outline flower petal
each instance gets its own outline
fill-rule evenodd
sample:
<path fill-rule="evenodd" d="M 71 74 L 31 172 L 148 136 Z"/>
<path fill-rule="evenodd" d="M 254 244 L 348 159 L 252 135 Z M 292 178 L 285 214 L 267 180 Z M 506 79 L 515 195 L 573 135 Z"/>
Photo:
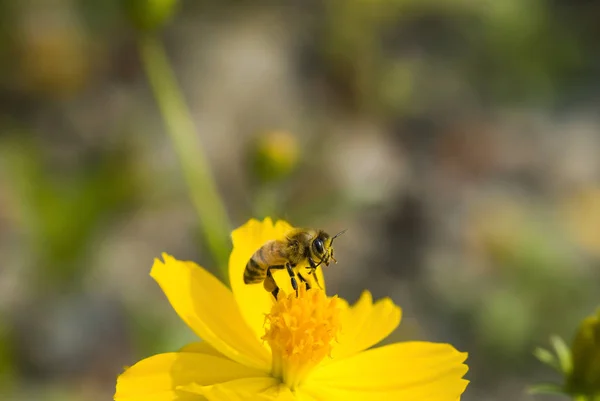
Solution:
<path fill-rule="evenodd" d="M 324 399 L 318 398 L 307 392 L 302 390 L 302 388 L 296 388 L 295 392 L 294 390 L 294 394 L 296 397 L 296 401 L 324 401 Z"/>
<path fill-rule="evenodd" d="M 178 352 L 154 355 L 139 362 L 129 368 L 118 378 L 114 399 L 118 401 L 171 400 L 186 401 L 191 400 L 188 393 L 180 391 L 177 388 L 193 383 L 200 385 L 211 385 L 246 377 L 254 377 L 268 375 L 264 371 L 248 367 L 225 358 L 196 353 L 182 353 Z"/>
<path fill-rule="evenodd" d="M 265 218 L 262 222 L 254 219 L 250 220 L 245 224 L 232 232 L 233 250 L 230 257 L 229 268 L 230 285 L 243 316 L 258 338 L 264 334 L 264 324 L 265 314 L 270 312 L 273 302 L 273 296 L 264 289 L 262 284 L 254 284 L 248 285 L 243 282 L 243 275 L 246 264 L 253 254 L 257 250 L 268 241 L 276 239 L 283 239 L 286 233 L 294 227 L 279 219 L 274 225 L 270 218 Z M 279 287 L 287 293 L 292 291 L 289 276 L 285 270 L 274 271 L 273 276 Z M 322 269 L 318 268 L 316 273 L 322 286 L 325 287 Z"/>
<path fill-rule="evenodd" d="M 254 377 L 250 378 L 244 378 L 209 386 L 198 385 L 193 383 L 187 386 L 182 387 L 182 390 L 191 392 L 204 397 L 209 401 L 271 401 L 275 400 L 280 401 L 295 401 L 294 394 L 285 386 L 281 385 L 280 381 L 271 377 Z"/>
<path fill-rule="evenodd" d="M 220 353 L 206 341 L 200 341 L 198 342 L 190 343 L 181 348 L 178 352 L 197 353 L 205 354 L 225 358 L 227 359 L 227 357 Z"/>
<path fill-rule="evenodd" d="M 177 313 L 196 334 L 222 354 L 234 361 L 254 367 L 266 369 L 270 369 L 270 356 L 268 352 L 254 336 L 242 317 L 230 290 L 225 287 L 218 279 L 201 267 L 191 262 L 180 261 L 163 253 L 164 263 L 156 259 L 150 275 L 158 282 L 169 301 Z"/>
<path fill-rule="evenodd" d="M 303 389 L 302 392 L 312 396 L 307 400 L 330 401 L 377 401 L 404 400 L 409 398 L 402 398 L 408 393 L 397 391 L 371 391 L 359 390 L 337 389 L 326 387 Z M 452 401 L 447 395 L 447 390 L 441 387 L 437 387 L 434 391 L 415 396 L 420 398 L 412 398 L 409 400 L 426 401 Z M 468 380 L 461 380 L 463 392 L 468 384 Z M 460 401 L 459 398 L 453 401 Z"/>
<path fill-rule="evenodd" d="M 462 378 L 469 368 L 462 363 L 466 358 L 466 353 L 460 353 L 450 345 L 424 342 L 405 342 L 372 349 L 347 358 L 323 365 L 313 372 L 302 388 L 319 399 L 336 400 L 387 400 L 392 399 L 450 401 L 456 401 L 465 389 L 468 382 Z"/>
<path fill-rule="evenodd" d="M 125 398 L 115 398 L 116 401 L 126 400 L 127 401 L 207 401 L 205 397 L 177 390 L 168 390 L 170 391 L 159 392 L 150 395 L 132 396 L 128 396 Z"/>
<path fill-rule="evenodd" d="M 401 309 L 393 303 L 392 299 L 386 298 L 379 300 L 373 304 L 372 296 L 369 291 L 364 291 L 356 304 L 344 310 L 342 314 L 342 328 L 337 343 L 332 351 L 333 360 L 348 357 L 375 345 L 388 336 L 399 325 L 401 318 Z"/>

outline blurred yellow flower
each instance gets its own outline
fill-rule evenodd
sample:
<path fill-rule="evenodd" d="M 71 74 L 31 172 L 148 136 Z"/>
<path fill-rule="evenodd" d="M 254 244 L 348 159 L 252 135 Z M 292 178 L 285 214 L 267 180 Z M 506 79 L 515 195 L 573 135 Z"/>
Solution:
<path fill-rule="evenodd" d="M 270 131 L 262 134 L 257 138 L 253 158 L 253 170 L 258 179 L 264 182 L 270 182 L 279 180 L 289 176 L 297 165 L 300 157 L 300 145 L 297 139 L 292 133 L 285 131 Z"/>
<path fill-rule="evenodd" d="M 281 220 L 275 224 L 268 218 L 261 222 L 253 219 L 232 233 L 234 246 L 229 265 L 231 290 L 200 266 L 163 254 L 164 262 L 155 260 L 151 275 L 160 285 L 176 312 L 204 341 L 188 345 L 179 351 L 152 356 L 130 367 L 117 380 L 115 401 L 268 400 L 419 400 L 456 401 L 469 383 L 462 378 L 468 368 L 463 363 L 467 356 L 449 345 L 424 342 L 397 343 L 365 351 L 391 333 L 400 322 L 401 310 L 388 298 L 373 303 L 370 292 L 365 291 L 354 306 L 339 298 L 326 296 L 325 291 L 301 289 L 297 297 L 285 275 L 274 275 L 282 290 L 277 301 L 259 285 L 244 285 L 242 277 L 246 262 L 255 250 L 268 240 L 280 238 L 292 227 Z"/>

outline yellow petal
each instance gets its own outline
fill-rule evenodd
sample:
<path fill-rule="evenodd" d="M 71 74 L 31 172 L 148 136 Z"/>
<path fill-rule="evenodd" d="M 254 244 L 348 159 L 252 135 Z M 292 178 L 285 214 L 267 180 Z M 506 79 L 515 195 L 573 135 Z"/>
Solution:
<path fill-rule="evenodd" d="M 301 388 L 297 388 L 294 392 L 294 394 L 296 397 L 296 401 L 319 401 L 326 400 L 321 398 L 316 398 L 316 397 L 307 392 L 302 390 Z"/>
<path fill-rule="evenodd" d="M 180 388 L 183 390 L 203 396 L 209 401 L 271 401 L 275 400 L 280 401 L 296 401 L 289 388 L 282 386 L 278 379 L 270 377 L 253 377 L 240 379 L 209 386 L 203 386 L 194 383 Z"/>
<path fill-rule="evenodd" d="M 253 334 L 242 317 L 230 290 L 225 287 L 218 279 L 201 267 L 191 262 L 180 261 L 163 253 L 164 263 L 156 259 L 150 275 L 159 283 L 172 306 L 178 314 L 195 333 L 219 352 L 234 361 L 254 367 L 266 369 L 270 369 L 270 355 Z"/>
<path fill-rule="evenodd" d="M 198 395 L 177 390 L 169 390 L 171 391 L 158 392 L 154 394 L 150 395 L 134 396 L 123 398 L 115 398 L 116 401 L 124 400 L 129 401 L 206 401 L 206 398 Z"/>
<path fill-rule="evenodd" d="M 223 354 L 220 353 L 206 341 L 200 341 L 198 342 L 190 343 L 181 348 L 178 352 L 197 353 L 211 355 L 219 357 L 226 358 Z"/>
<path fill-rule="evenodd" d="M 284 221 L 277 221 L 274 225 L 270 218 L 266 218 L 262 222 L 254 219 L 250 219 L 247 223 L 233 231 L 232 235 L 233 247 L 229 263 L 230 284 L 236 300 L 247 323 L 253 330 L 258 339 L 264 334 L 264 324 L 265 314 L 270 312 L 273 301 L 273 296 L 264 289 L 262 283 L 248 285 L 243 282 L 243 275 L 246 264 L 253 254 L 257 250 L 269 240 L 284 239 L 285 233 L 294 228 Z M 283 270 L 273 272 L 273 276 L 278 285 L 288 294 L 292 291 L 289 275 Z M 322 269 L 318 268 L 317 273 L 319 281 L 324 288 L 325 287 Z"/>
<path fill-rule="evenodd" d="M 196 353 L 166 353 L 156 355 L 143 360 L 128 369 L 118 377 L 115 396 L 116 401 L 174 400 L 183 401 L 192 400 L 188 393 L 179 391 L 179 387 L 194 383 L 198 385 L 211 385 L 246 377 L 266 376 L 264 371 L 248 367 L 224 358 Z"/>
<path fill-rule="evenodd" d="M 465 389 L 468 382 L 462 378 L 469 368 L 462 363 L 466 358 L 466 353 L 460 353 L 450 345 L 424 342 L 404 342 L 390 345 L 366 351 L 345 359 L 339 360 L 317 368 L 302 386 L 303 390 L 320 399 L 335 400 L 364 400 L 368 401 L 396 399 L 444 401 L 456 401 Z"/>
<path fill-rule="evenodd" d="M 378 401 L 401 400 L 433 401 L 460 401 L 460 399 L 452 400 L 447 394 L 447 390 L 440 387 L 431 388 L 432 392 L 414 393 L 410 393 L 410 397 L 418 397 L 416 398 L 403 398 L 407 392 L 397 391 L 376 391 L 364 390 L 336 389 L 328 387 L 321 387 L 302 390 L 303 392 L 312 395 L 312 398 L 308 400 L 339 401 Z M 465 380 L 461 380 L 461 387 L 463 392 L 469 382 Z"/>
<path fill-rule="evenodd" d="M 378 343 L 389 335 L 399 325 L 401 318 L 401 309 L 397 306 L 388 298 L 380 299 L 374 305 L 370 292 L 364 291 L 360 298 L 353 307 L 345 308 L 342 314 L 342 328 L 337 343 L 332 351 L 332 355 L 335 360 L 353 355 L 370 347 Z"/>

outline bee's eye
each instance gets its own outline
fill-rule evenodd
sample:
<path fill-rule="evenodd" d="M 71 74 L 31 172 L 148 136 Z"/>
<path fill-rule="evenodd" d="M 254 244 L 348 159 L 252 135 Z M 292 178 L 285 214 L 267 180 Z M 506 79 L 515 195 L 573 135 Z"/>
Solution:
<path fill-rule="evenodd" d="M 319 255 L 324 253 L 323 241 L 320 239 L 316 239 L 313 244 L 315 250 Z"/>

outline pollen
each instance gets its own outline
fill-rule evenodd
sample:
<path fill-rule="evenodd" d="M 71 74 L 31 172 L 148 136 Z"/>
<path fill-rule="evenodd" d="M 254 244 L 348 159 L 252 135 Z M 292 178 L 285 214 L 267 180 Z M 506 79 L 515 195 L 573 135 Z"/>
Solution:
<path fill-rule="evenodd" d="M 336 342 L 341 326 L 341 317 L 340 300 L 336 297 L 327 297 L 323 291 L 318 289 L 307 290 L 301 285 L 297 296 L 295 292 L 285 296 L 282 290 L 265 320 L 265 335 L 261 338 L 269 343 L 273 358 L 272 375 L 279 378 L 292 389 L 299 385 L 318 364 L 325 358 L 331 355 L 331 351 Z"/>

